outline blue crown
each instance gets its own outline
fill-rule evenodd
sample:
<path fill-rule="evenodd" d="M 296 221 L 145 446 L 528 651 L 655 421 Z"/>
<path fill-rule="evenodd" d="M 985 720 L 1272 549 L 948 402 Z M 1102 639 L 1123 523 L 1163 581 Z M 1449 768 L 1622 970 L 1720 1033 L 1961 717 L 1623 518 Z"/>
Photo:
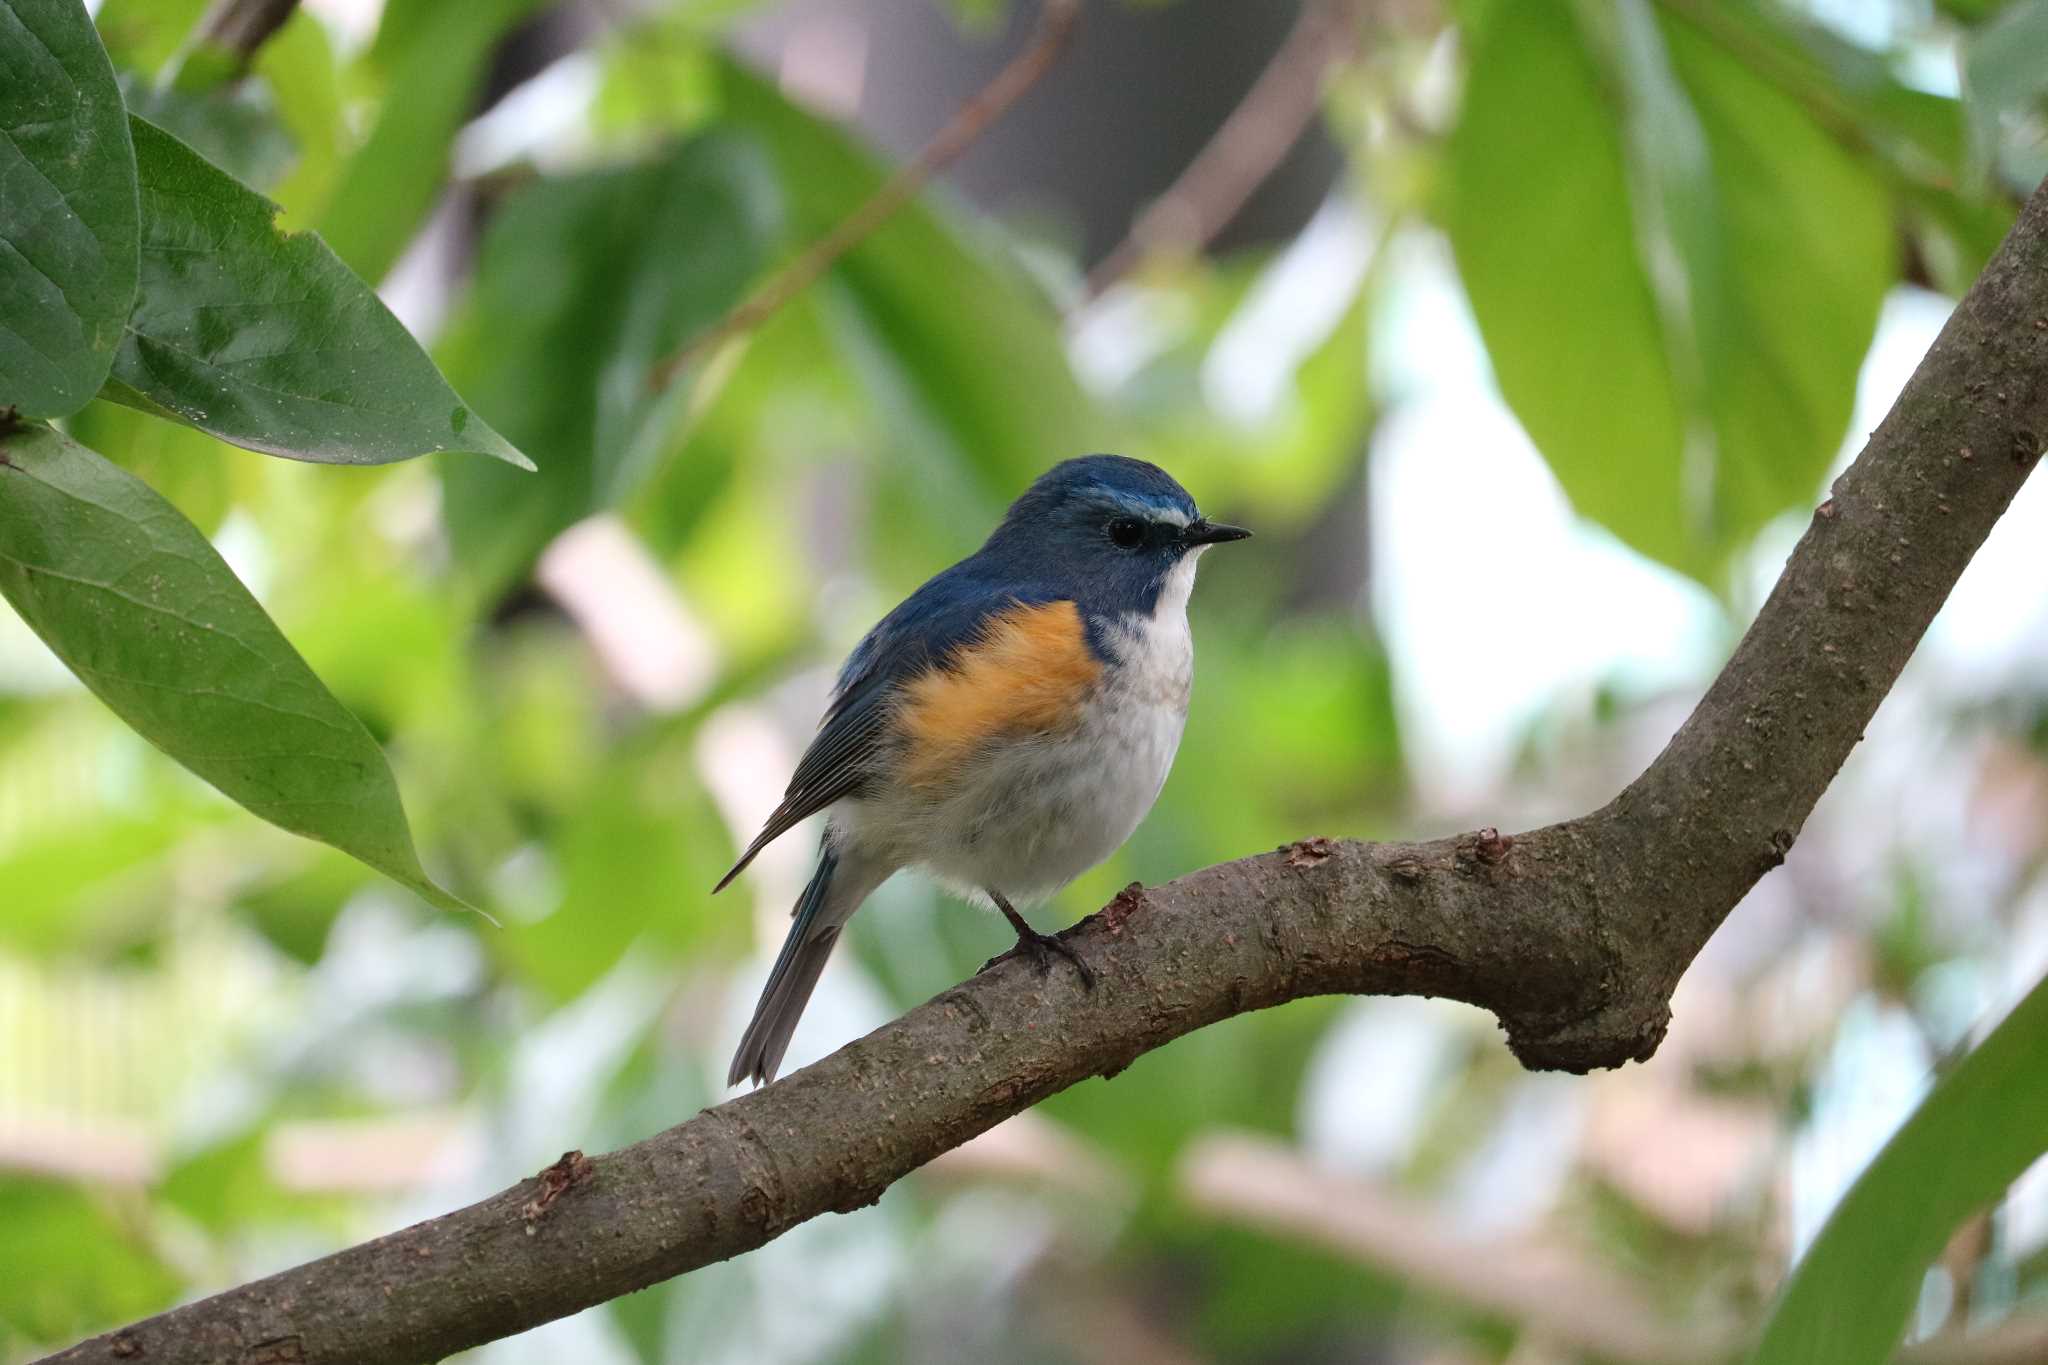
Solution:
<path fill-rule="evenodd" d="M 1004 519 L 1005 524 L 1036 522 L 1074 504 L 1121 507 L 1144 518 L 1168 513 L 1190 522 L 1198 515 L 1195 503 L 1185 489 L 1164 470 L 1149 462 L 1110 454 L 1094 454 L 1062 461 L 1039 478 L 1012 505 Z"/>

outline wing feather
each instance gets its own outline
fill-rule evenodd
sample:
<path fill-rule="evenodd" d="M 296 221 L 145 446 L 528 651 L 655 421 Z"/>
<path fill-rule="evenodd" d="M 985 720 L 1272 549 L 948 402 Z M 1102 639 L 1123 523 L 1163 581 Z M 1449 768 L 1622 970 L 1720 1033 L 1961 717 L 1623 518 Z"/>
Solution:
<path fill-rule="evenodd" d="M 860 791 L 873 774 L 873 761 L 888 736 L 890 715 L 899 688 L 933 667 L 944 667 L 952 652 L 981 633 L 991 615 L 1018 605 L 1034 605 L 1055 599 L 1048 593 L 997 586 L 973 575 L 971 559 L 931 580 L 886 617 L 854 649 L 842 671 L 818 733 L 803 755 L 781 801 L 760 831 L 713 890 L 722 890 L 772 841 L 812 815 Z"/>

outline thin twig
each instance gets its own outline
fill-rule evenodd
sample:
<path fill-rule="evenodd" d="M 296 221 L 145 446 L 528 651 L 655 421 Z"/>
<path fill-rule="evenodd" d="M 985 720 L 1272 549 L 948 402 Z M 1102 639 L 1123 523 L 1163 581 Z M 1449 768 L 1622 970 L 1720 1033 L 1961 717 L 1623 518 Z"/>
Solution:
<path fill-rule="evenodd" d="M 1034 38 L 909 161 L 860 206 L 713 326 L 658 363 L 650 374 L 650 388 L 657 392 L 669 386 L 685 366 L 729 339 L 759 326 L 825 272 L 834 262 L 888 220 L 936 174 L 957 159 L 1051 69 L 1070 38 L 1079 14 L 1081 0 L 1045 0 Z"/>
<path fill-rule="evenodd" d="M 1092 299 L 1131 271 L 1147 254 L 1161 250 L 1199 252 L 1231 221 L 1299 139 L 1320 107 L 1323 81 L 1329 70 L 1348 63 L 1357 55 L 1361 8 L 1359 0 L 1311 0 L 1264 70 L 1208 142 L 1170 187 L 1138 216 L 1126 238 L 1088 274 L 1086 293 Z"/>

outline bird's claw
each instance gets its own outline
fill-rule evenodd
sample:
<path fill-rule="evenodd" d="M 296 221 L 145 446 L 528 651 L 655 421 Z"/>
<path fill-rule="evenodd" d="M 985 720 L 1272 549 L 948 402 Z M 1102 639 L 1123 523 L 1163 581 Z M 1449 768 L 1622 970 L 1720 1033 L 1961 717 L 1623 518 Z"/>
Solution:
<path fill-rule="evenodd" d="M 1066 959 L 1074 968 L 1084 989 L 1092 991 L 1096 982 L 1093 971 L 1074 950 L 1059 936 L 1034 932 L 1019 935 L 1018 940 L 1009 950 L 988 960 L 980 970 L 984 972 L 1009 958 L 1021 956 L 1030 958 L 1041 977 L 1050 971 L 1051 955 L 1056 954 Z"/>

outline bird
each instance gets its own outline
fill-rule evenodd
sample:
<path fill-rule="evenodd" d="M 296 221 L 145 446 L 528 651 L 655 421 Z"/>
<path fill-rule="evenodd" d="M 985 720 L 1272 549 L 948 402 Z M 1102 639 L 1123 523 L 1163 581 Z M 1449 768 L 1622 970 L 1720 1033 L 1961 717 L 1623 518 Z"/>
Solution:
<path fill-rule="evenodd" d="M 873 891 L 901 868 L 915 868 L 970 902 L 1002 913 L 1018 938 L 1007 954 L 1029 955 L 1043 973 L 1058 954 L 1092 990 L 1094 972 L 1062 939 L 1035 931 L 1016 907 L 1042 901 L 1120 848 L 1149 812 L 1163 786 L 1182 737 L 1192 681 L 1192 642 L 1185 613 L 1199 557 L 1209 546 L 1246 539 L 1249 529 L 1205 519 L 1184 487 L 1155 463 L 1094 453 L 1057 463 L 1017 497 L 978 551 L 928 580 L 857 643 L 841 669 L 817 733 L 796 766 L 783 799 L 713 892 L 727 887 L 768 844 L 819 811 L 827 812 L 816 869 L 792 910 L 792 923 L 728 1071 L 728 1085 L 770 1083 L 843 926 Z"/>

